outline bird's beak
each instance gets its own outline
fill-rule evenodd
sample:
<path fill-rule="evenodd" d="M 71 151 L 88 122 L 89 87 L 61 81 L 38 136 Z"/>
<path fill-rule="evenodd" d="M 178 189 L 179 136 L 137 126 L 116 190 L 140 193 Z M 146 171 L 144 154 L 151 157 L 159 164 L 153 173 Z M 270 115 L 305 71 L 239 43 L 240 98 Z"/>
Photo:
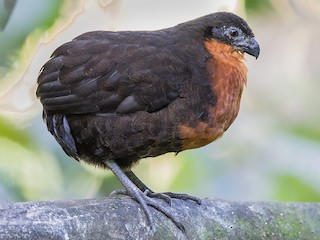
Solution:
<path fill-rule="evenodd" d="M 258 43 L 254 37 L 252 37 L 244 40 L 237 44 L 236 49 L 238 49 L 240 51 L 248 53 L 248 54 L 253 56 L 257 59 L 260 53 L 260 48 Z"/>

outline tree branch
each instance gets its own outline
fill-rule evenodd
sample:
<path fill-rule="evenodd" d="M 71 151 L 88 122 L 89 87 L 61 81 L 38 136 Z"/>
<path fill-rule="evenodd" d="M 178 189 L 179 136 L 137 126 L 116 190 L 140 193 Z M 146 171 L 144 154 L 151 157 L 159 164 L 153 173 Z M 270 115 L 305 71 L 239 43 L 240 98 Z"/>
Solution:
<path fill-rule="evenodd" d="M 15 203 L 0 205 L 0 239 L 135 239 L 257 239 L 320 239 L 320 203 L 282 203 L 260 202 L 232 202 L 206 198 L 201 206 L 189 201 L 173 200 L 172 209 L 187 229 L 185 233 L 176 228 L 174 224 L 163 215 L 151 208 L 157 228 L 155 234 L 150 231 L 144 213 L 134 200 L 127 198 L 100 198 L 96 199 Z"/>

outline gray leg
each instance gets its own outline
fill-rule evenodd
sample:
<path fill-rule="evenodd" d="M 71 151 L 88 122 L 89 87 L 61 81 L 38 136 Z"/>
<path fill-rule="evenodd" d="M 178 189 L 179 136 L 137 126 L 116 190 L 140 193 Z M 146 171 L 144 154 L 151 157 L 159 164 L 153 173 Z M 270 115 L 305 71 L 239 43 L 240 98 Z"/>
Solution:
<path fill-rule="evenodd" d="M 198 204 L 200 205 L 201 203 L 201 199 L 195 196 L 194 196 L 187 194 L 181 193 L 183 194 L 177 193 L 168 192 L 160 193 L 156 193 L 154 192 L 143 183 L 131 170 L 129 170 L 124 173 L 127 175 L 127 176 L 139 189 L 150 197 L 157 198 L 159 198 L 165 201 L 170 205 L 171 205 L 171 198 L 174 198 L 184 200 L 190 200 L 194 201 Z"/>
<path fill-rule="evenodd" d="M 155 224 L 149 206 L 154 208 L 161 212 L 169 218 L 177 227 L 183 231 L 185 231 L 184 227 L 181 223 L 177 221 L 172 213 L 168 209 L 168 207 L 164 206 L 158 201 L 148 196 L 138 188 L 135 184 L 125 173 L 118 165 L 115 161 L 111 160 L 104 160 L 104 164 L 114 173 L 126 190 L 122 192 L 128 195 L 138 202 L 141 206 L 146 215 L 149 222 L 153 231 L 155 231 Z M 137 184 L 141 187 L 143 185 Z M 142 183 L 146 188 L 146 186 Z"/>

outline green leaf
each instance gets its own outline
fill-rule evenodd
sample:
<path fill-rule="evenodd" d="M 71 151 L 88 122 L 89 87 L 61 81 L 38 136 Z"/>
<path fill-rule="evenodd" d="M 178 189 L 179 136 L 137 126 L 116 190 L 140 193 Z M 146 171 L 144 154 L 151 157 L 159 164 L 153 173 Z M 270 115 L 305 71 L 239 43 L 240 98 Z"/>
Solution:
<path fill-rule="evenodd" d="M 62 0 L 50 1 L 43 1 L 27 0 L 19 1 L 15 4 L 13 14 L 10 15 L 10 21 L 6 22 L 9 16 L 5 17 L 0 17 L 0 28 L 1 30 L 1 24 L 6 26 L 4 31 L 0 32 L 0 66 L 5 68 L 0 68 L 0 78 L 4 76 L 6 72 L 10 69 L 13 64 L 15 63 L 14 58 L 19 55 L 19 51 L 27 37 L 33 32 L 40 29 L 44 31 L 51 27 L 60 14 L 60 8 L 63 2 Z M 1 16 L 4 10 L 0 10 L 0 16 Z M 0 2 L 0 9 L 2 8 L 1 5 L 4 4 Z"/>
<path fill-rule="evenodd" d="M 276 195 L 276 199 L 282 201 L 308 202 L 320 202 L 320 193 L 315 189 L 311 186 L 297 177 L 292 175 L 282 175 L 275 177 Z"/>
<path fill-rule="evenodd" d="M 300 124 L 301 125 L 293 126 L 292 126 L 288 128 L 287 129 L 288 132 L 298 137 L 308 139 L 314 141 L 320 142 L 320 129 L 318 126 L 318 124 L 308 124 L 304 125 Z"/>
<path fill-rule="evenodd" d="M 258 0 L 260 1 L 254 0 L 246 0 L 245 3 L 245 8 L 250 11 L 253 12 L 260 12 L 266 10 L 270 10 L 272 8 L 269 0 Z"/>
<path fill-rule="evenodd" d="M 51 155 L 42 151 L 38 151 L 28 148 L 26 148 L 16 142 L 12 141 L 11 139 L 0 137 L 0 180 L 1 188 L 6 190 L 6 195 L 4 198 L 14 201 L 37 200 L 42 200 L 57 199 L 63 197 L 63 188 L 61 170 L 56 159 Z"/>
<path fill-rule="evenodd" d="M 0 116 L 0 137 L 3 137 L 9 139 L 14 142 L 26 147 L 31 147 L 32 145 L 32 140 L 30 136 L 24 131 L 23 130 L 18 128 L 5 119 Z"/>

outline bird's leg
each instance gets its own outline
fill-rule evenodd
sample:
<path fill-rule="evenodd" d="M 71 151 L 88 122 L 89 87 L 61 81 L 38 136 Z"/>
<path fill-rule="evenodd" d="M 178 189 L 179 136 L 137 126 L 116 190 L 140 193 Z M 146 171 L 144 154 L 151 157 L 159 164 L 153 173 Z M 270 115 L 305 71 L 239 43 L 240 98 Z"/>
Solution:
<path fill-rule="evenodd" d="M 164 194 L 160 193 L 156 193 L 154 192 L 143 183 L 131 170 L 129 170 L 125 172 L 125 173 L 132 182 L 143 192 L 148 196 L 151 197 L 155 197 L 163 200 L 169 204 L 171 207 L 171 198 L 168 196 Z"/>
<path fill-rule="evenodd" d="M 146 195 L 150 197 L 157 198 L 164 200 L 166 202 L 171 206 L 171 198 L 168 196 L 164 194 L 160 193 L 156 193 L 154 192 L 143 183 L 131 170 L 128 170 L 124 172 L 131 181 Z M 109 195 L 116 195 L 120 194 L 121 195 L 128 195 L 128 192 L 127 194 L 126 190 L 119 189 L 114 191 Z"/>
<path fill-rule="evenodd" d="M 184 226 L 180 222 L 176 220 L 174 216 L 165 206 L 161 205 L 161 202 L 157 201 L 154 199 L 148 196 L 138 188 L 135 184 L 125 173 L 114 160 L 104 160 L 104 164 L 114 173 L 126 190 L 122 193 L 128 195 L 138 202 L 142 208 L 145 213 L 150 224 L 152 230 L 155 231 L 155 224 L 149 206 L 154 208 L 161 212 L 169 218 L 180 230 L 185 231 Z"/>
<path fill-rule="evenodd" d="M 130 180 L 143 192 L 144 192 L 149 189 L 134 173 L 130 170 L 126 170 L 128 171 L 125 171 L 125 173 Z"/>
<path fill-rule="evenodd" d="M 201 199 L 195 196 L 190 195 L 182 193 L 183 194 L 178 193 L 166 192 L 161 193 L 157 193 L 153 191 L 144 184 L 131 170 L 130 170 L 126 172 L 126 174 L 131 181 L 135 183 L 135 185 L 139 187 L 141 191 L 145 192 L 148 196 L 158 198 L 165 200 L 169 204 L 171 205 L 171 198 L 174 198 L 184 200 L 190 200 L 194 201 L 198 204 L 200 205 L 201 203 Z M 141 188 L 138 186 L 142 186 L 142 188 Z"/>
<path fill-rule="evenodd" d="M 169 204 L 170 206 L 171 204 L 171 198 L 174 198 L 184 200 L 190 200 L 194 201 L 198 204 L 200 205 L 201 203 L 201 199 L 195 196 L 190 195 L 186 194 L 174 193 L 171 192 L 157 193 L 153 191 L 144 184 L 131 170 L 127 170 L 125 173 L 130 180 L 143 192 L 148 196 L 152 198 L 158 198 L 163 200 Z M 115 194 L 127 194 L 124 192 L 119 193 L 121 192 L 116 191 Z"/>
<path fill-rule="evenodd" d="M 130 170 L 125 170 L 124 172 L 125 174 L 134 184 L 136 186 L 144 193 L 150 189 Z M 128 193 L 123 189 L 119 189 L 112 191 L 110 194 L 110 196 L 117 195 L 128 195 Z"/>

